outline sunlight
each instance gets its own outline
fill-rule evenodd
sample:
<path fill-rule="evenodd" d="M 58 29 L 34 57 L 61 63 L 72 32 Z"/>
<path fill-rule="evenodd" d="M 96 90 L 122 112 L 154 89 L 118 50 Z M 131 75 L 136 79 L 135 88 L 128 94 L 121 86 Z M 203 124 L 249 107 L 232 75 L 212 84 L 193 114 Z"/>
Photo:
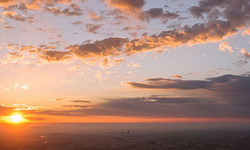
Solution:
<path fill-rule="evenodd" d="M 19 123 L 23 121 L 24 120 L 20 114 L 16 114 L 12 116 L 10 116 L 10 121 L 13 123 Z"/>

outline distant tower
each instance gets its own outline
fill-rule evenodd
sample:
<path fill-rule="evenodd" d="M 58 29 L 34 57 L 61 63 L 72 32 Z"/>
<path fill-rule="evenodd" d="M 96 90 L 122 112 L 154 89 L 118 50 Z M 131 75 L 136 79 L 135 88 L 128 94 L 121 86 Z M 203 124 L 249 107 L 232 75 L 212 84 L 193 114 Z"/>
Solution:
<path fill-rule="evenodd" d="M 130 134 L 130 130 L 129 131 L 128 129 L 127 134 Z"/>

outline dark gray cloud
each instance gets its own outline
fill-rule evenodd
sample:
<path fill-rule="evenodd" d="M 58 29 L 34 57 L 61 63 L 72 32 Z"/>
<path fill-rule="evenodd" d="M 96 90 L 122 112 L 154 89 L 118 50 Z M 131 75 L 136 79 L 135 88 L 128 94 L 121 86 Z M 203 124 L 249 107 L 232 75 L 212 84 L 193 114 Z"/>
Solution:
<path fill-rule="evenodd" d="M 90 101 L 82 100 L 70 100 L 70 102 L 75 103 L 90 103 Z"/>
<path fill-rule="evenodd" d="M 141 19 L 143 20 L 145 20 L 149 21 L 149 19 L 158 19 L 167 20 L 174 19 L 180 16 L 178 15 L 180 14 L 174 13 L 170 13 L 172 12 L 166 11 L 164 12 L 162 8 L 152 8 L 147 11 L 142 12 L 141 15 Z"/>
<path fill-rule="evenodd" d="M 72 23 L 74 25 L 78 25 L 83 24 L 83 21 L 76 21 Z"/>
<path fill-rule="evenodd" d="M 250 9 L 249 0 L 242 0 L 238 1 L 232 0 L 200 0 L 198 6 L 194 6 L 189 9 L 190 13 L 195 17 L 200 18 L 204 18 L 206 14 L 210 20 L 212 18 L 217 19 L 219 15 L 220 16 L 225 17 L 225 19 L 230 21 L 233 26 L 238 27 L 245 26 L 247 22 L 248 24 L 249 18 L 249 13 Z"/>
<path fill-rule="evenodd" d="M 218 6 L 223 6 L 223 3 L 225 7 L 225 3 L 231 4 L 230 3 L 233 1 L 229 0 L 209 0 L 211 1 L 207 0 L 202 0 L 200 1 L 199 2 L 199 6 L 193 6 L 190 8 L 189 9 L 190 13 L 195 17 L 199 18 L 203 18 L 203 14 L 211 12 L 213 9 L 214 8 Z"/>
<path fill-rule="evenodd" d="M 209 78 L 205 80 L 187 80 L 158 78 L 154 78 L 146 79 L 147 83 L 130 82 L 127 84 L 134 88 L 164 89 L 171 89 L 190 90 L 201 89 L 205 89 L 213 91 L 233 91 L 231 92 L 240 91 L 249 91 L 250 93 L 250 76 L 248 75 L 244 76 L 230 75 L 225 75 L 217 77 Z"/>
<path fill-rule="evenodd" d="M 164 84 L 165 81 L 172 82 L 173 86 L 176 90 L 191 89 L 196 90 L 196 94 L 191 96 L 179 96 L 157 95 L 138 97 L 126 97 L 120 98 L 104 99 L 105 102 L 89 106 L 79 105 L 66 105 L 60 107 L 69 108 L 73 108 L 66 111 L 65 110 L 57 111 L 51 110 L 37 111 L 32 113 L 39 114 L 71 116 L 123 116 L 127 117 L 162 118 L 250 118 L 250 75 L 243 76 L 231 75 L 218 76 L 220 77 L 208 78 L 205 80 L 190 81 L 174 80 L 159 78 L 148 79 L 147 81 L 156 84 Z M 166 89 L 166 87 L 159 86 L 156 88 Z M 208 90 L 198 90 L 199 88 L 206 89 Z M 152 88 L 151 86 L 146 88 Z"/>
<path fill-rule="evenodd" d="M 34 113 L 38 114 L 56 115 L 65 116 L 117 116 L 132 117 L 155 118 L 237 118 L 250 118 L 250 111 L 249 107 L 250 105 L 248 102 L 248 106 L 242 107 L 242 105 L 246 105 L 246 103 L 235 103 L 240 97 L 235 97 L 228 99 L 223 94 L 216 98 L 186 97 L 171 97 L 159 95 L 154 95 L 147 97 L 120 98 L 112 99 L 106 99 L 107 102 L 89 107 L 87 110 L 84 105 L 82 109 L 81 106 L 64 106 L 67 108 L 75 108 L 65 111 L 59 111 L 47 110 Z M 249 100 L 244 99 L 244 102 Z M 221 100 L 222 97 L 226 99 Z"/>
<path fill-rule="evenodd" d="M 112 115 L 119 116 L 142 117 L 146 117 L 150 118 L 155 117 L 155 118 L 160 117 L 170 117 L 168 118 L 177 117 L 204 117 L 210 117 L 215 115 L 214 112 L 208 112 L 211 110 L 202 108 L 203 106 L 210 107 L 207 105 L 213 105 L 214 102 L 209 99 L 202 98 L 178 97 L 171 97 L 163 96 L 165 97 L 155 95 L 148 97 L 144 97 L 124 98 L 112 99 L 106 103 L 95 107 L 91 111 L 91 109 L 86 112 L 87 114 L 98 115 L 108 115 L 106 116 Z"/>
<path fill-rule="evenodd" d="M 171 79 L 159 78 L 151 78 L 145 80 L 149 83 L 146 83 L 130 82 L 127 84 L 134 88 L 144 88 L 161 89 L 181 89 L 185 90 L 196 89 L 208 89 L 210 86 L 211 82 L 209 81 L 191 80 L 186 80 L 188 81 L 182 80 Z"/>
<path fill-rule="evenodd" d="M 90 33 L 96 34 L 98 29 L 99 29 L 104 25 L 99 24 L 95 25 L 97 24 L 86 24 L 85 28 L 86 26 L 86 31 Z"/>
<path fill-rule="evenodd" d="M 88 108 L 90 106 L 78 105 L 62 105 L 59 107 L 68 108 Z"/>
<path fill-rule="evenodd" d="M 113 19 L 117 21 L 113 24 L 121 24 L 121 22 L 125 20 L 129 20 L 127 16 L 123 15 L 121 10 L 117 9 L 112 10 L 108 11 L 107 15 L 110 17 L 112 16 L 115 18 Z"/>
<path fill-rule="evenodd" d="M 126 27 L 121 30 L 127 31 L 132 30 L 133 30 L 133 28 L 129 26 Z"/>

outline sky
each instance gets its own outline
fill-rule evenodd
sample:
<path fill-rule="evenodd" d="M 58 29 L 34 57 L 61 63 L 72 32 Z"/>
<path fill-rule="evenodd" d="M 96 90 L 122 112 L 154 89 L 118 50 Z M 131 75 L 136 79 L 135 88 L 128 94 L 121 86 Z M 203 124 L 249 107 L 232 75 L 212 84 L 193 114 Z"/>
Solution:
<path fill-rule="evenodd" d="M 250 0 L 148 0 L 0 0 L 0 119 L 0 123 L 9 121 L 13 114 L 21 114 L 24 122 L 53 123 L 57 122 L 66 123 L 157 122 L 227 121 L 244 121 L 250 119 L 250 52 L 249 48 L 250 38 Z"/>

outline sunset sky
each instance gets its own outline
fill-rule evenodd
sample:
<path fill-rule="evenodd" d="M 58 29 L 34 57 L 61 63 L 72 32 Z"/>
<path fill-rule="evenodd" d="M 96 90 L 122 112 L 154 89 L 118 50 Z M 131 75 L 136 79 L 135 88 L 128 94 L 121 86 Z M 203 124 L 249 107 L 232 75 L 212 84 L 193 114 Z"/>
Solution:
<path fill-rule="evenodd" d="M 165 122 L 245 120 L 250 120 L 250 51 L 249 47 L 250 39 L 250 0 L 0 0 L 0 118 L 0 122 L 9 122 L 11 116 L 15 114 L 22 115 L 24 122 L 35 122 L 44 123 L 65 122 L 69 123 L 84 122 Z"/>

